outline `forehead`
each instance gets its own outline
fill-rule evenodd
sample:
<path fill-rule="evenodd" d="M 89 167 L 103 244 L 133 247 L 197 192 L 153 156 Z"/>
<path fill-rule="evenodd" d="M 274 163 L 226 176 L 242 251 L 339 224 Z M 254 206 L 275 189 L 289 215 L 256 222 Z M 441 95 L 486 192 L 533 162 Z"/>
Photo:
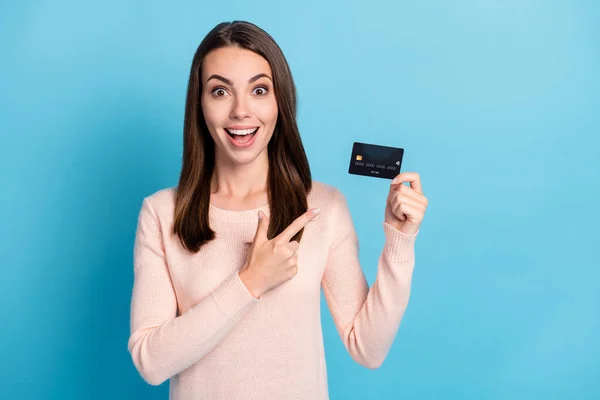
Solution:
<path fill-rule="evenodd" d="M 265 73 L 272 77 L 270 65 L 266 59 L 254 52 L 236 47 L 226 47 L 213 50 L 208 53 L 205 58 L 202 67 L 202 83 L 206 82 L 206 79 L 213 74 L 217 74 L 229 79 L 234 83 L 246 83 L 252 77 L 260 73 Z"/>

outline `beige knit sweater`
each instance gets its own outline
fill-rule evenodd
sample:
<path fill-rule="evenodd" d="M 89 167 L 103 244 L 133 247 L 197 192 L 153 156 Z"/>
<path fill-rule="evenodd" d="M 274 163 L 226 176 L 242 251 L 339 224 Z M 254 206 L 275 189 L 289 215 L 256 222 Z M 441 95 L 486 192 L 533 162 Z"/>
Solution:
<path fill-rule="evenodd" d="M 385 241 L 379 261 L 376 280 L 370 289 L 359 263 L 357 237 L 345 197 L 339 190 L 329 185 L 315 181 L 308 197 L 309 208 L 321 208 L 321 213 L 317 219 L 306 226 L 298 252 L 298 272 L 294 278 L 257 298 L 253 297 L 239 277 L 238 272 L 246 260 L 248 249 L 243 243 L 253 241 L 258 221 L 257 210 L 231 211 L 210 206 L 210 222 L 218 237 L 193 254 L 184 249 L 172 232 L 175 188 L 163 189 L 144 199 L 139 216 L 134 248 L 134 279 L 131 303 L 131 331 L 128 348 L 136 368 L 147 383 L 158 385 L 170 379 L 170 398 L 179 400 L 294 399 L 324 400 L 329 399 L 320 314 L 320 293 L 322 289 L 342 341 L 353 359 L 368 368 L 376 368 L 382 364 L 391 346 L 408 303 L 414 262 L 414 245 L 417 234 L 407 235 L 382 221 Z M 269 215 L 269 206 L 259 208 Z"/>

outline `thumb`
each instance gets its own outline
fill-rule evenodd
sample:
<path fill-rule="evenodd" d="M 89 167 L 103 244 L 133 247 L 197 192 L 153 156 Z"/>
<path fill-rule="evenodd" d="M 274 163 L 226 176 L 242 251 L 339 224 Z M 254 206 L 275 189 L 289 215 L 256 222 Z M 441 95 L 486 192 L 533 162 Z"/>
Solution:
<path fill-rule="evenodd" d="M 259 218 L 257 229 L 255 236 L 255 241 L 258 239 L 263 239 L 267 238 L 267 234 L 269 223 L 269 218 L 263 212 L 259 210 L 258 213 L 258 220 Z"/>

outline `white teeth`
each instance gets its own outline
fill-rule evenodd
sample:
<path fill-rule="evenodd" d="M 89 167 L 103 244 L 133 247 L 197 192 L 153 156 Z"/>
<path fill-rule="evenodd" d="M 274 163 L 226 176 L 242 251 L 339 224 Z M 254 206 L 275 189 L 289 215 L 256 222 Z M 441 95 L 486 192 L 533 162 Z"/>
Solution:
<path fill-rule="evenodd" d="M 230 129 L 225 129 L 230 133 L 236 135 L 241 135 L 243 136 L 256 132 L 258 128 L 255 128 L 251 129 L 240 130 Z"/>

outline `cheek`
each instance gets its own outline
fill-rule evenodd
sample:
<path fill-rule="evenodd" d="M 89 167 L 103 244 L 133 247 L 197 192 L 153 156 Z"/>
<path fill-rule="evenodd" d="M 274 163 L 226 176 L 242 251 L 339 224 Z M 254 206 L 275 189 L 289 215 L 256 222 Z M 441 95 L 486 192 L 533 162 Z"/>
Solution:
<path fill-rule="evenodd" d="M 215 108 L 208 104 L 203 103 L 202 101 L 201 105 L 205 123 L 209 134 L 215 142 L 219 142 L 219 135 L 216 127 L 219 125 L 220 121 L 215 109 Z"/>
<path fill-rule="evenodd" d="M 224 111 L 222 106 L 220 106 L 214 102 L 201 100 L 201 104 L 202 110 L 204 117 L 207 126 L 212 127 L 221 123 L 223 119 L 223 115 L 227 115 L 226 109 Z"/>
<path fill-rule="evenodd" d="M 277 104 L 275 98 L 271 101 L 262 103 L 257 107 L 256 112 L 257 116 L 260 118 L 263 123 L 268 124 L 275 124 L 278 114 L 278 109 Z"/>

